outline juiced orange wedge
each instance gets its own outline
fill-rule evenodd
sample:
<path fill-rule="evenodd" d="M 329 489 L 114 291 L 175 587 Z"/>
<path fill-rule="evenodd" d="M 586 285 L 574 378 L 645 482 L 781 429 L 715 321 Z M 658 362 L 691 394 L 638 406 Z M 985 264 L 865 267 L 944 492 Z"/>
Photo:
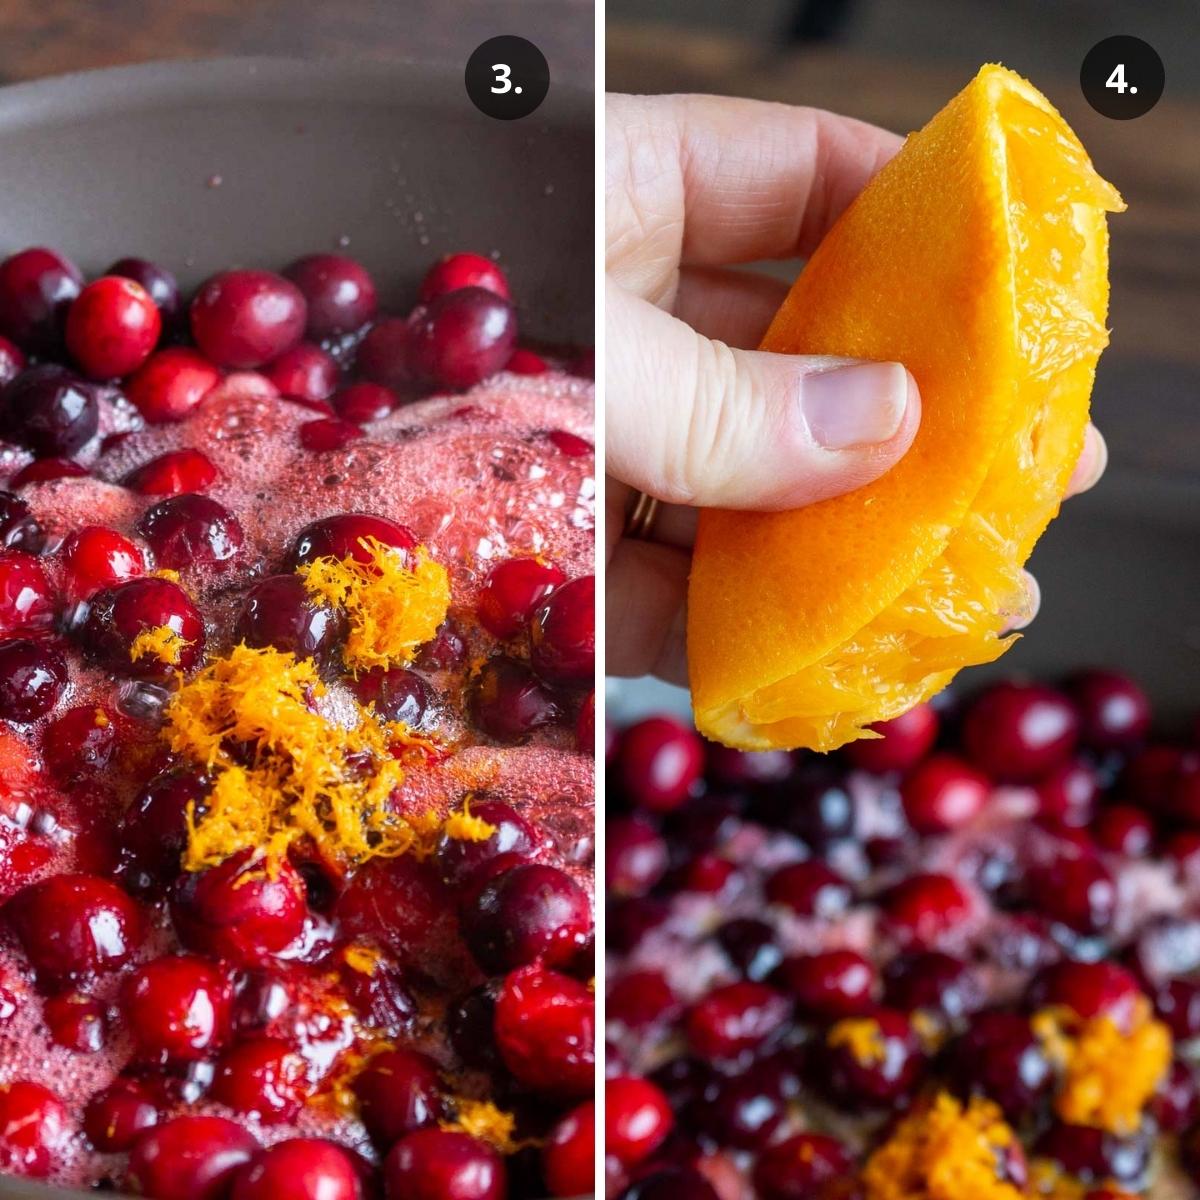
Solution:
<path fill-rule="evenodd" d="M 1079 140 L 1045 98 L 1020 76 L 991 64 L 904 146 L 835 224 L 805 267 L 762 342 L 765 350 L 903 362 L 922 390 L 923 419 L 913 447 L 900 463 L 874 484 L 801 510 L 772 514 L 712 510 L 702 513 L 689 592 L 690 673 L 697 726 L 708 736 L 733 746 L 836 748 L 938 691 L 963 667 L 997 659 L 1012 641 L 1000 635 L 1025 601 L 1020 569 L 1059 505 L 1083 443 L 1095 366 L 1107 339 L 1107 212 L 1124 208 L 1118 192 L 1097 174 Z"/>

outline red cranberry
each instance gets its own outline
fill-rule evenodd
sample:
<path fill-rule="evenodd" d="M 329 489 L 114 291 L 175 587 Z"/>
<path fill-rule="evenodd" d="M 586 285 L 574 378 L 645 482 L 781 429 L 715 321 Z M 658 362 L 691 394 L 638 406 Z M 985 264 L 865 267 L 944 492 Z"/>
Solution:
<path fill-rule="evenodd" d="M 128 381 L 125 393 L 148 423 L 154 424 L 181 421 L 189 417 L 220 378 L 220 372 L 210 361 L 195 351 L 184 347 L 168 347 L 153 354 Z"/>
<path fill-rule="evenodd" d="M 139 968 L 124 983 L 123 1012 L 141 1057 L 150 1061 L 191 1061 L 207 1058 L 229 1033 L 231 996 L 228 978 L 217 968 L 202 958 L 190 955 L 169 955 L 157 959 Z"/>
<path fill-rule="evenodd" d="M 676 887 L 681 891 L 716 895 L 728 889 L 740 888 L 745 880 L 736 865 L 715 853 L 704 853 L 691 858 L 676 875 Z"/>
<path fill-rule="evenodd" d="M 1076 829 L 1090 826 L 1094 815 L 1098 784 L 1094 767 L 1082 760 L 1071 760 L 1063 763 L 1050 771 L 1037 785 L 1039 813 L 1051 826 Z"/>
<path fill-rule="evenodd" d="M 934 946 L 964 920 L 974 909 L 972 897 L 958 880 L 947 874 L 924 873 L 911 876 L 891 889 L 884 898 L 884 911 L 892 929 L 902 940 L 924 946 Z"/>
<path fill-rule="evenodd" d="M 594 1045 L 595 1026 L 594 999 L 587 987 L 574 979 L 537 965 L 519 969 L 506 977 L 496 1003 L 494 1031 L 497 1045 L 506 1066 L 520 1082 L 539 1092 L 577 1096 L 589 1095 L 593 1090 L 595 1058 Z"/>
<path fill-rule="evenodd" d="M 133 470 L 123 481 L 125 486 L 140 494 L 154 496 L 176 496 L 190 492 L 206 491 L 218 478 L 217 468 L 208 456 L 191 447 L 164 453 Z"/>
<path fill-rule="evenodd" d="M 174 771 L 156 776 L 138 795 L 122 817 L 120 827 L 121 849 L 121 876 L 127 887 L 139 893 L 152 892 L 174 881 L 180 872 L 181 857 L 187 843 L 187 813 L 190 806 L 197 819 L 204 814 L 209 785 L 205 777 L 193 771 Z"/>
<path fill-rule="evenodd" d="M 443 294 L 413 313 L 409 323 L 407 361 L 414 375 L 421 380 L 447 390 L 464 390 L 503 370 L 516 343 L 517 325 L 514 308 L 506 300 L 483 288 L 467 287 Z"/>
<path fill-rule="evenodd" d="M 538 961 L 550 966 L 566 965 L 586 942 L 593 926 L 590 905 L 586 891 L 566 873 L 554 867 L 529 862 L 506 870 L 488 881 L 463 910 L 462 933 L 477 962 L 489 973 L 496 974 Z"/>
<path fill-rule="evenodd" d="M 648 934 L 662 925 L 669 915 L 669 908 L 663 899 L 648 897 L 615 901 L 609 905 L 606 933 L 608 944 L 619 953 L 631 953 Z"/>
<path fill-rule="evenodd" d="M 220 1200 L 227 1195 L 235 1173 L 253 1158 L 258 1148 L 256 1140 L 242 1125 L 223 1117 L 183 1115 L 144 1132 L 133 1147 L 129 1160 L 129 1181 L 140 1194 L 162 1200 Z"/>
<path fill-rule="evenodd" d="M 779 983 L 795 1001 L 802 1014 L 821 1019 L 833 1019 L 860 1015 L 873 1008 L 877 979 L 874 966 L 863 956 L 849 949 L 834 949 L 813 954 L 794 957 L 785 961 L 778 972 Z"/>
<path fill-rule="evenodd" d="M 472 721 L 486 734 L 499 742 L 516 743 L 525 740 L 537 729 L 558 720 L 561 711 L 557 702 L 525 664 L 504 655 L 498 655 L 484 663 L 471 683 L 468 700 Z"/>
<path fill-rule="evenodd" d="M 855 805 L 839 776 L 822 767 L 807 771 L 795 780 L 767 794 L 770 802 L 767 818 L 771 824 L 778 824 L 804 841 L 819 854 L 836 842 L 854 837 L 856 825 Z"/>
<path fill-rule="evenodd" d="M 1120 1026 L 1127 1026 L 1132 1018 L 1136 1001 L 1141 994 L 1136 980 L 1127 970 L 1109 961 L 1087 962 L 1067 961 L 1049 967 L 1038 975 L 1031 986 L 1032 1002 L 1038 1006 L 1061 1006 L 1071 1010 L 1085 1020 L 1105 1014 Z"/>
<path fill-rule="evenodd" d="M 1154 838 L 1154 825 L 1143 811 L 1132 806 L 1117 804 L 1102 810 L 1092 826 L 1092 836 L 1102 849 L 1131 858 L 1141 858 L 1149 854 Z"/>
<path fill-rule="evenodd" d="M 424 1054 L 408 1049 L 392 1049 L 375 1054 L 354 1079 L 353 1086 L 362 1121 L 377 1144 L 387 1146 L 406 1134 L 435 1124 L 446 1116 L 442 1084 L 436 1063 Z"/>
<path fill-rule="evenodd" d="M 0 642 L 0 718 L 17 723 L 31 722 L 47 714 L 59 700 L 68 682 L 67 664 L 61 654 L 50 645 L 29 639 L 9 639 Z"/>
<path fill-rule="evenodd" d="M 96 660 L 117 673 L 152 679 L 167 679 L 176 669 L 187 672 L 201 660 L 204 644 L 204 625 L 195 604 L 179 585 L 162 578 L 147 577 L 132 579 L 97 593 L 91 600 L 89 614 L 81 634 L 85 649 Z M 152 654 L 131 659 L 131 649 L 139 633 L 165 626 L 181 638 L 178 663 L 173 667 Z"/>
<path fill-rule="evenodd" d="M 575 747 L 578 752 L 586 754 L 595 755 L 595 693 L 593 690 L 582 703 L 576 722 L 575 735 Z"/>
<path fill-rule="evenodd" d="M 342 388 L 332 395 L 331 404 L 338 415 L 346 421 L 363 424 L 382 419 L 398 406 L 399 400 L 394 391 L 380 384 L 368 382 L 358 382 Z"/>
<path fill-rule="evenodd" d="M 1193 830 L 1183 830 L 1171 835 L 1162 845 L 1162 853 L 1165 860 L 1174 864 L 1179 874 L 1185 879 L 1190 879 L 1200 874 L 1200 832 Z"/>
<path fill-rule="evenodd" d="M 929 1013 L 939 1013 L 946 1018 L 958 1019 L 980 1008 L 984 1002 L 985 995 L 981 980 L 973 968 L 961 959 L 935 950 L 896 957 L 887 965 L 885 997 L 888 1005 L 904 1012 L 923 1011 Z"/>
<path fill-rule="evenodd" d="M 498 800 L 484 798 L 471 800 L 469 807 L 470 815 L 483 821 L 495 831 L 481 840 L 464 839 L 443 834 L 438 843 L 435 856 L 439 872 L 445 884 L 454 887 L 466 884 L 494 859 L 501 855 L 515 855 L 530 859 L 540 852 L 542 841 L 532 825 L 510 805 Z"/>
<path fill-rule="evenodd" d="M 412 1132 L 395 1144 L 386 1157 L 383 1167 L 384 1192 L 387 1200 L 504 1200 L 506 1193 L 506 1178 L 503 1160 L 491 1147 L 463 1133 L 431 1129 Z"/>
<path fill-rule="evenodd" d="M 935 834 L 951 831 L 969 823 L 979 815 L 987 804 L 990 788 L 988 778 L 952 754 L 939 754 L 930 758 L 915 769 L 903 783 L 902 796 L 905 813 L 912 828 L 922 834 Z"/>
<path fill-rule="evenodd" d="M 827 1185 L 851 1176 L 853 1168 L 852 1159 L 844 1146 L 834 1138 L 816 1133 L 799 1133 L 768 1148 L 759 1156 L 755 1165 L 753 1177 L 756 1194 L 764 1200 L 816 1200 L 826 1193 Z"/>
<path fill-rule="evenodd" d="M 446 1011 L 446 1028 L 450 1043 L 464 1064 L 470 1067 L 491 1070 L 502 1066 L 494 1036 L 496 1000 L 499 984 L 495 981 L 489 981 L 467 993 Z"/>
<path fill-rule="evenodd" d="M 1162 745 L 1150 745 L 1135 754 L 1130 760 L 1121 778 L 1121 791 L 1128 800 L 1152 812 L 1163 813 L 1168 811 L 1177 776 L 1182 768 L 1190 766 L 1193 756 L 1183 754 L 1177 747 Z"/>
<path fill-rule="evenodd" d="M 0 490 L 0 548 L 22 550 L 35 554 L 43 548 L 44 534 L 39 524 L 32 514 L 27 502 L 11 492 Z"/>
<path fill-rule="evenodd" d="M 255 368 L 275 360 L 300 340 L 305 328 L 307 312 L 304 296 L 293 282 L 271 272 L 258 270 L 231 270 L 212 276 L 202 286 L 190 304 L 191 332 L 201 351 L 217 364 L 229 368 Z"/>
<path fill-rule="evenodd" d="M 741 981 L 716 987 L 694 1005 L 687 1018 L 686 1029 L 691 1048 L 698 1055 L 708 1058 L 734 1058 L 744 1051 L 757 1047 L 780 1027 L 787 1018 L 790 1006 L 785 997 L 771 987 L 750 981 Z"/>
<path fill-rule="evenodd" d="M 159 311 L 163 327 L 168 328 L 176 324 L 181 314 L 181 304 L 178 283 L 172 272 L 155 262 L 137 257 L 126 257 L 115 262 L 104 272 L 104 276 L 116 276 L 132 280 L 146 291 Z"/>
<path fill-rule="evenodd" d="M 156 1106 L 142 1086 L 131 1080 L 120 1079 L 91 1098 L 84 1112 L 83 1125 L 85 1133 L 94 1148 L 103 1153 L 125 1152 L 129 1150 L 141 1134 L 157 1124 L 159 1114 Z"/>
<path fill-rule="evenodd" d="M 1052 1159 L 1068 1174 L 1086 1181 L 1112 1180 L 1120 1184 L 1134 1184 L 1143 1179 L 1149 1163 L 1150 1143 L 1146 1131 L 1142 1130 L 1126 1137 L 1120 1137 L 1100 1129 L 1055 1122 L 1035 1143 L 1034 1152 L 1037 1157 Z"/>
<path fill-rule="evenodd" d="M 1049 1091 L 1054 1081 L 1053 1070 L 1027 1019 L 1013 1012 L 992 1011 L 978 1014 L 973 1018 L 968 1030 L 951 1045 L 946 1055 L 951 1084 L 961 1094 L 981 1093 L 999 1104 L 1010 1120 L 1019 1120 L 1031 1113 L 1037 1104 Z"/>
<path fill-rule="evenodd" d="M 621 737 L 618 753 L 618 767 L 621 780 L 634 803 L 657 812 L 667 812 L 679 807 L 687 798 L 699 780 L 703 769 L 704 753 L 701 741 L 694 731 L 673 718 L 659 716 L 646 719 L 626 729 Z"/>
<path fill-rule="evenodd" d="M 1150 1112 L 1159 1128 L 1169 1134 L 1179 1134 L 1194 1125 L 1200 1113 L 1200 1090 L 1195 1069 L 1191 1063 L 1177 1058 L 1173 1060 L 1167 1074 L 1150 1104 Z"/>
<path fill-rule="evenodd" d="M 10 487 L 21 489 L 29 485 L 66 478 L 80 478 L 88 475 L 88 469 L 71 459 L 56 457 L 34 459 L 14 475 L 10 481 Z"/>
<path fill-rule="evenodd" d="M 350 686 L 362 705 L 373 705 L 375 713 L 386 720 L 399 722 L 411 729 L 418 729 L 423 725 L 428 710 L 433 703 L 433 695 L 427 682 L 416 672 L 402 668 L 372 668 L 351 681 Z"/>
<path fill-rule="evenodd" d="M 510 299 L 510 291 L 507 279 L 497 264 L 490 259 L 473 253 L 461 252 L 445 256 L 430 268 L 422 282 L 419 294 L 420 303 L 427 304 L 447 293 L 467 288 L 480 288 L 485 289 L 506 300 Z"/>
<path fill-rule="evenodd" d="M 1043 685 L 1007 682 L 990 687 L 968 708 L 963 727 L 964 744 L 971 760 L 993 778 L 1006 782 L 1023 783 L 1038 779 L 1067 758 L 1074 748 L 1079 732 L 1079 719 L 1069 701 L 1060 693 Z"/>
<path fill-rule="evenodd" d="M 358 347 L 355 363 L 358 373 L 368 381 L 395 391 L 401 391 L 412 384 L 412 373 L 409 365 L 410 325 L 406 319 L 395 318 L 381 321 L 369 331 Z"/>
<path fill-rule="evenodd" d="M 1153 996 L 1155 1008 L 1158 1016 L 1166 1023 L 1176 1041 L 1188 1041 L 1200 1034 L 1200 984 L 1190 980 L 1176 979 L 1171 980 L 1155 990 Z"/>
<path fill-rule="evenodd" d="M 68 1135 L 68 1120 L 66 1108 L 56 1095 L 45 1087 L 34 1082 L 20 1080 L 0 1085 L 0 1170 L 7 1174 L 38 1178 L 45 1177 L 61 1161 Z"/>
<path fill-rule="evenodd" d="M 44 629 L 54 622 L 54 601 L 50 583 L 42 566 L 36 558 L 24 551 L 0 551 L 0 635 Z"/>
<path fill-rule="evenodd" d="M 262 371 L 283 397 L 314 402 L 327 400 L 337 386 L 338 369 L 333 357 L 319 346 L 303 342 L 286 351 Z"/>
<path fill-rule="evenodd" d="M 117 741 L 116 725 L 104 710 L 93 705 L 83 705 L 68 710 L 49 724 L 43 735 L 42 750 L 47 769 L 58 784 L 68 786 L 100 777 L 107 768 Z"/>
<path fill-rule="evenodd" d="M 530 557 L 505 560 L 493 566 L 487 575 L 476 603 L 476 611 L 480 624 L 497 638 L 513 637 L 527 626 L 531 615 L 541 602 L 566 580 L 566 574 L 554 564 Z"/>
<path fill-rule="evenodd" d="M 195 494 L 180 494 L 159 502 L 149 508 L 138 522 L 137 530 L 148 542 L 159 566 L 174 569 L 197 565 L 222 566 L 237 554 L 243 543 L 243 533 L 239 522 L 225 506 L 209 497 Z"/>
<path fill-rule="evenodd" d="M 201 951 L 226 957 L 241 965 L 250 965 L 285 948 L 302 930 L 306 913 L 306 895 L 302 877 L 286 859 L 268 866 L 251 851 L 242 851 L 218 865 L 181 878 L 171 901 L 172 914 L 184 940 Z"/>
<path fill-rule="evenodd" d="M 1081 742 L 1091 749 L 1102 752 L 1111 750 L 1128 751 L 1141 743 L 1149 731 L 1151 716 L 1150 703 L 1144 691 L 1128 676 L 1106 670 L 1089 670 L 1076 675 L 1068 681 L 1067 690 L 1079 713 Z"/>
<path fill-rule="evenodd" d="M 25 368 L 26 358 L 22 351 L 11 341 L 7 337 L 0 336 L 0 389 L 8 384 Z"/>
<path fill-rule="evenodd" d="M 428 943 L 448 919 L 452 902 L 432 863 L 417 860 L 410 855 L 384 860 L 374 860 L 358 870 L 337 900 L 335 915 L 345 935 L 380 941 L 403 957 L 410 957 Z"/>
<path fill-rule="evenodd" d="M 275 1200 L 286 1195 L 291 1200 L 360 1200 L 363 1193 L 360 1171 L 357 1162 L 338 1143 L 318 1138 L 293 1138 L 276 1144 L 262 1153 L 249 1166 L 241 1168 L 234 1180 L 230 1200 Z"/>
<path fill-rule="evenodd" d="M 715 933 L 716 940 L 741 978 L 762 982 L 772 976 L 783 960 L 783 953 L 777 942 L 774 929 L 768 923 L 752 918 L 738 918 L 724 923 Z"/>
<path fill-rule="evenodd" d="M 130 374 L 144 363 L 156 345 L 162 329 L 161 314 L 150 296 L 137 282 L 118 276 L 105 276 L 87 285 L 68 309 L 65 333 L 68 350 L 85 375 L 98 380 L 118 378 Z"/>
<path fill-rule="evenodd" d="M 1112 923 L 1117 903 L 1116 886 L 1109 871 L 1095 854 L 1065 847 L 1054 859 L 1031 870 L 1027 882 L 1030 898 L 1034 906 L 1046 916 L 1081 934 L 1092 935 L 1104 933 Z"/>
<path fill-rule="evenodd" d="M 271 647 L 294 654 L 299 658 L 311 658 L 327 663 L 345 635 L 345 619 L 341 612 L 311 597 L 298 575 L 287 574 L 270 576 L 254 585 L 248 593 L 234 628 L 235 638 L 254 648 Z M 390 720 L 399 719 L 386 713 L 380 707 L 379 714 Z"/>
<path fill-rule="evenodd" d="M 409 528 L 383 517 L 364 513 L 349 513 L 329 517 L 310 523 L 298 534 L 290 553 L 287 566 L 289 570 L 323 557 L 330 557 L 340 560 L 350 559 L 363 563 L 371 562 L 366 540 L 372 539 L 403 552 L 413 549 L 417 544 L 416 536 Z"/>
<path fill-rule="evenodd" d="M 713 1141 L 737 1150 L 760 1150 L 777 1134 L 785 1119 L 786 1105 L 774 1072 L 761 1063 L 738 1075 L 720 1078 L 711 1101 L 695 1107 L 692 1114 L 692 1122 L 701 1134 Z"/>
<path fill-rule="evenodd" d="M 62 550 L 63 557 L 74 595 L 85 598 L 98 590 L 132 579 L 145 573 L 145 564 L 141 551 L 132 541 L 108 527 L 88 525 L 76 530 L 68 536 Z"/>
<path fill-rule="evenodd" d="M 706 771 L 713 783 L 734 789 L 781 783 L 787 780 L 795 770 L 795 761 L 791 752 L 775 750 L 752 752 L 736 750 L 714 743 L 705 745 Z"/>
<path fill-rule="evenodd" d="M 104 1046 L 106 1033 L 104 1005 L 93 997 L 74 991 L 55 993 L 44 1001 L 43 1011 L 45 1021 L 53 1043 L 79 1053 L 98 1053 Z"/>
<path fill-rule="evenodd" d="M 370 275 L 360 263 L 348 257 L 332 254 L 314 254 L 298 259 L 285 269 L 284 275 L 298 287 L 307 302 L 307 335 L 316 340 L 353 332 L 360 328 L 375 316 L 377 305 L 376 288 Z"/>
<path fill-rule="evenodd" d="M 525 348 L 518 347 L 511 356 L 505 368 L 508 372 L 524 376 L 538 376 L 546 373 L 550 368 L 546 360 L 539 355 Z"/>
<path fill-rule="evenodd" d="M 766 897 L 770 903 L 783 905 L 801 916 L 831 918 L 844 912 L 852 901 L 852 892 L 847 882 L 823 862 L 815 858 L 786 865 L 775 872 L 767 879 L 765 887 Z"/>
<path fill-rule="evenodd" d="M 53 250 L 39 247 L 25 250 L 11 256 L 0 263 L 0 333 L 14 341 L 25 350 L 40 355 L 54 354 L 60 347 L 69 305 L 80 293 L 83 278 L 75 263 Z"/>
<path fill-rule="evenodd" d="M 357 424 L 337 418 L 323 418 L 307 422 L 299 426 L 298 435 L 301 446 L 310 452 L 321 453 L 341 450 L 352 442 L 363 438 L 364 434 L 361 428 Z"/>
<path fill-rule="evenodd" d="M 543 1145 L 541 1153 L 542 1176 L 551 1196 L 566 1198 L 586 1195 L 594 1185 L 595 1143 L 595 1107 L 593 1101 L 588 1101 L 571 1110 L 556 1124 Z"/>
<path fill-rule="evenodd" d="M 889 1106 L 912 1091 L 923 1064 L 923 1056 L 918 1041 L 907 1016 L 888 1009 L 877 1008 L 866 1018 L 850 1018 L 845 1020 L 874 1022 L 870 1045 L 865 1054 L 857 1036 L 842 1036 L 847 1027 L 844 1020 L 831 1027 L 819 1054 L 819 1084 L 839 1105 L 871 1108 Z"/>
<path fill-rule="evenodd" d="M 263 1037 L 241 1042 L 223 1055 L 218 1064 L 212 1087 L 213 1098 L 237 1112 L 256 1115 L 265 1122 L 288 1121 L 298 1112 L 309 1090 L 303 1058 L 281 1038 Z"/>
<path fill-rule="evenodd" d="M 558 451 L 567 457 L 572 458 L 588 457 L 594 453 L 595 446 L 583 438 L 564 430 L 552 430 L 547 433 L 547 438 Z"/>
<path fill-rule="evenodd" d="M 99 405 L 93 387 L 58 366 L 46 365 L 28 370 L 4 389 L 0 427 L 10 438 L 40 457 L 56 456 L 70 458 L 94 437 L 99 426 Z"/>
<path fill-rule="evenodd" d="M 127 961 L 141 940 L 143 921 L 137 904 L 117 884 L 99 876 L 78 874 L 55 876 L 25 887 L 7 904 L 7 917 L 32 965 L 52 977 L 116 970 Z"/>
<path fill-rule="evenodd" d="M 639 896 L 647 893 L 660 881 L 668 865 L 667 846 L 654 827 L 642 817 L 617 817 L 607 824 L 605 868 L 608 894 L 618 896 Z"/>
<path fill-rule="evenodd" d="M 609 1023 L 617 1023 L 633 1030 L 645 1029 L 675 1016 L 679 1009 L 678 1001 L 665 977 L 659 971 L 643 970 L 621 975 L 608 993 L 606 1014 Z"/>
<path fill-rule="evenodd" d="M 529 626 L 531 664 L 539 676 L 553 684 L 571 686 L 591 684 L 595 673 L 595 580 L 592 575 L 575 579 L 556 589 L 533 614 Z"/>
<path fill-rule="evenodd" d="M 893 719 L 869 726 L 879 737 L 873 739 L 863 738 L 848 745 L 844 752 L 851 766 L 877 774 L 907 771 L 918 764 L 931 749 L 937 738 L 939 726 L 938 715 L 931 705 L 922 703 Z"/>
<path fill-rule="evenodd" d="M 634 1076 L 619 1076 L 605 1081 L 605 1151 L 627 1169 L 648 1158 L 664 1140 L 673 1126 L 672 1113 L 666 1097 L 661 1090 L 648 1080 Z"/>

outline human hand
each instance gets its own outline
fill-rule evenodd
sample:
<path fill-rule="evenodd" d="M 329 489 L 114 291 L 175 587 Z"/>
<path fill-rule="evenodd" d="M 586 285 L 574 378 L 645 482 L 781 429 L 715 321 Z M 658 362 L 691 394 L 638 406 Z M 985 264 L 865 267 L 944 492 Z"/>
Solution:
<path fill-rule="evenodd" d="M 719 97 L 611 97 L 607 107 L 606 184 L 606 288 L 607 624 L 606 670 L 617 675 L 657 674 L 674 682 L 686 683 L 685 600 L 697 507 L 791 509 L 858 488 L 885 473 L 909 448 L 920 421 L 920 396 L 915 382 L 902 365 L 753 351 L 788 290 L 786 283 L 737 266 L 755 260 L 808 255 L 846 206 L 902 143 L 896 135 L 829 112 Z M 1103 438 L 1091 425 L 1067 494 L 1084 491 L 1098 481 L 1107 460 Z M 622 536 L 622 531 L 637 491 L 662 501 L 650 541 Z M 1037 610 L 1037 585 L 1029 576 L 1025 624 Z"/>

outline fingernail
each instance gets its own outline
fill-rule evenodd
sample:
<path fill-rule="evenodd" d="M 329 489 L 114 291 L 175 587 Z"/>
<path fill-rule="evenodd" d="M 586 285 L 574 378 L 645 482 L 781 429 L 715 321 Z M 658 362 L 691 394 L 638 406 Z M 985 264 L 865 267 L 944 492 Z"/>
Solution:
<path fill-rule="evenodd" d="M 1022 571 L 1025 593 L 1019 609 L 1008 623 L 1005 632 L 1015 632 L 1027 628 L 1038 614 L 1041 598 L 1040 587 L 1035 577 L 1027 571 Z"/>
<path fill-rule="evenodd" d="M 808 375 L 803 378 L 800 400 L 804 417 L 813 440 L 825 449 L 840 450 L 886 442 L 900 429 L 914 384 L 905 368 L 900 363 L 856 363 Z"/>

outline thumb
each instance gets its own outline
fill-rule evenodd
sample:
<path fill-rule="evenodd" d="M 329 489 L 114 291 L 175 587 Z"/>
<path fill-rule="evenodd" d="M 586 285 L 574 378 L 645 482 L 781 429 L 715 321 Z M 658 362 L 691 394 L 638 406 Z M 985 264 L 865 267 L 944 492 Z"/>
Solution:
<path fill-rule="evenodd" d="M 668 503 L 768 510 L 798 507 L 858 488 L 881 475 L 903 455 L 913 440 L 920 418 L 920 396 L 914 380 L 902 364 L 736 350 L 701 336 L 681 321 L 610 282 L 606 299 L 606 458 L 609 474 Z"/>

